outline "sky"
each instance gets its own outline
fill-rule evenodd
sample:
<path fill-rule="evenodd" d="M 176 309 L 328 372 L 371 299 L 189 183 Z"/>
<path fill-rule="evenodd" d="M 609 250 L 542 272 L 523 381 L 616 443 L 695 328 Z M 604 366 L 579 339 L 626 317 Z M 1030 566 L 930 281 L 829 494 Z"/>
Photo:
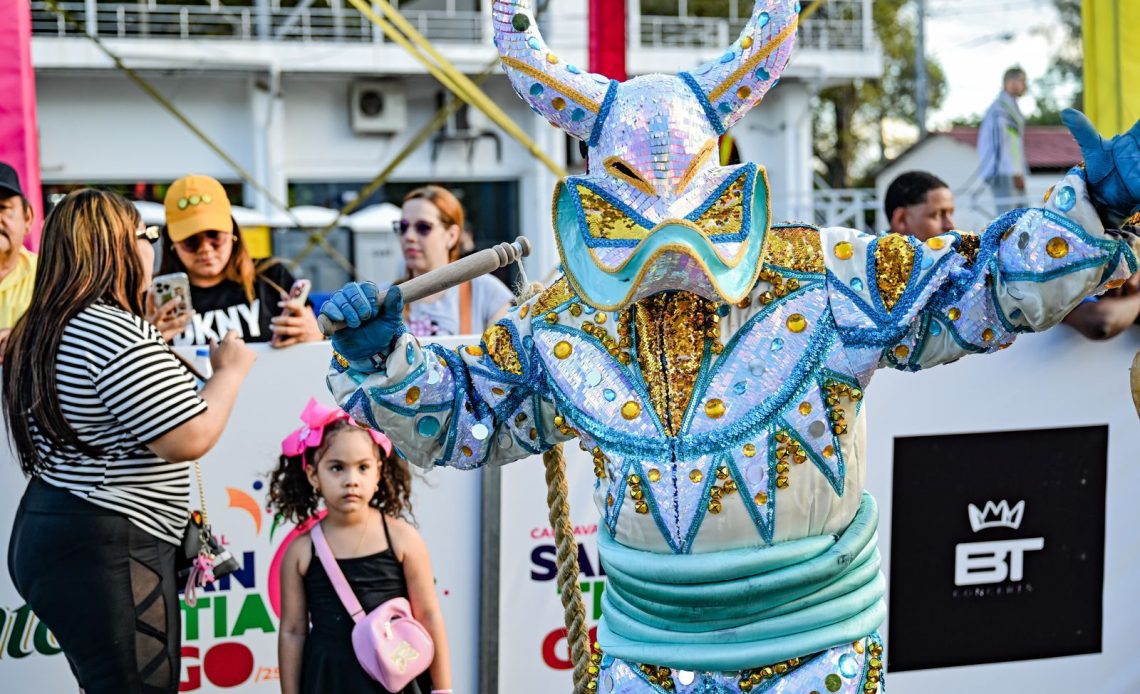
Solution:
<path fill-rule="evenodd" d="M 1052 47 L 1059 39 L 1056 26 L 1058 18 L 1050 0 L 927 0 L 928 15 L 926 37 L 928 55 L 937 58 L 947 74 L 949 90 L 941 108 L 930 114 L 929 124 L 932 129 L 946 127 L 953 118 L 982 113 L 1000 90 L 1002 73 L 1009 66 L 1019 64 L 1026 70 L 1031 90 L 1021 102 L 1022 111 L 1028 115 L 1035 110 L 1032 91 L 1033 80 L 1043 75 L 1053 53 Z M 1002 34 L 1013 34 L 1008 40 Z"/>

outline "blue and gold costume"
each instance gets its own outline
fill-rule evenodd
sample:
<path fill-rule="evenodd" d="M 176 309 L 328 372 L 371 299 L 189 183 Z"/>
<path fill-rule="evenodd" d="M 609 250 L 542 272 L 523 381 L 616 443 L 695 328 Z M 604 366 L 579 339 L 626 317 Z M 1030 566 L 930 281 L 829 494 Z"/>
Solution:
<path fill-rule="evenodd" d="M 797 18 L 793 1 L 758 1 L 749 25 L 726 54 L 690 73 L 612 82 L 564 63 L 544 45 L 524 0 L 497 0 L 493 6 L 497 45 L 516 91 L 549 120 L 590 144 L 589 173 L 560 182 L 554 196 L 554 220 L 565 276 L 487 331 L 480 342 L 456 350 L 421 345 L 356 285 L 346 288 L 327 311 L 332 319 L 350 318 L 328 380 L 340 404 L 357 420 L 386 432 L 414 462 L 465 468 L 516 461 L 572 439 L 593 455 L 600 555 L 609 577 L 598 634 L 596 689 L 605 692 L 876 692 L 882 688 L 884 651 L 876 632 L 885 615 L 873 499 L 862 491 L 866 466 L 862 397 L 877 367 L 916 370 L 1007 347 L 1019 332 L 1042 330 L 1058 322 L 1084 297 L 1114 286 L 1138 269 L 1130 245 L 1105 231 L 1085 170 L 1077 167 L 1058 183 L 1042 208 L 1011 211 L 980 234 L 951 232 L 922 243 L 903 236 L 874 237 L 851 229 L 770 223 L 765 170 L 753 163 L 724 168 L 715 163 L 716 138 L 763 97 L 789 59 Z"/>

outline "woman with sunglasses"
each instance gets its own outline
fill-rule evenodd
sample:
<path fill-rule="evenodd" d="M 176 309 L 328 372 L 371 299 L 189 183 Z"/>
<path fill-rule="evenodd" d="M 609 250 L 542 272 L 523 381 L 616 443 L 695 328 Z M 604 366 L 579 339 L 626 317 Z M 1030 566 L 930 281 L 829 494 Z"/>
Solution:
<path fill-rule="evenodd" d="M 312 309 L 295 300 L 285 300 L 295 278 L 281 262 L 269 261 L 256 265 L 242 241 L 240 229 L 232 217 L 231 206 L 225 191 L 219 182 L 208 176 L 190 175 L 173 182 L 165 197 L 166 223 L 159 274 L 183 272 L 189 276 L 193 317 L 184 312 L 175 318 L 177 306 L 172 303 L 157 309 L 155 323 L 166 338 L 176 345 L 202 345 L 230 329 L 236 330 L 246 342 L 268 342 L 274 347 L 283 347 L 302 342 L 323 340 Z"/>
<path fill-rule="evenodd" d="M 255 355 L 232 331 L 209 350 L 213 375 L 198 393 L 194 378 L 142 314 L 156 253 L 134 205 L 117 194 L 87 189 L 68 194 L 46 218 L 31 304 L 11 333 L 3 371 L 3 410 L 14 451 L 29 481 L 15 516 L 8 552 L 8 569 L 17 591 L 53 634 L 82 689 L 90 694 L 170 693 L 179 690 L 181 625 L 175 561 L 188 520 L 189 462 L 205 455 L 219 439 Z"/>
<path fill-rule="evenodd" d="M 464 210 L 455 196 L 442 186 L 430 185 L 412 190 L 403 199 L 401 219 L 395 223 L 395 231 L 399 234 L 407 271 L 404 281 L 446 265 L 460 258 L 460 237 L 464 222 Z M 472 281 L 408 305 L 405 310 L 405 321 L 409 331 L 418 337 L 480 333 L 505 315 L 513 296 L 507 286 L 491 275 L 484 275 Z"/>

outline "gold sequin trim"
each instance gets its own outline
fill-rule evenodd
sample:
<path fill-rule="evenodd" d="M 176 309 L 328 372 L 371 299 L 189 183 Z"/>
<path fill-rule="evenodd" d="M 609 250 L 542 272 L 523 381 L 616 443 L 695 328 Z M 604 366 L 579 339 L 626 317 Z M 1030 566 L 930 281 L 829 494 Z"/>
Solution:
<path fill-rule="evenodd" d="M 903 235 L 889 234 L 880 238 L 875 249 L 877 281 L 879 292 L 884 306 L 889 313 L 900 299 L 909 281 L 914 261 L 914 249 Z"/>
<path fill-rule="evenodd" d="M 579 185 L 577 189 L 585 216 L 585 221 L 591 235 L 596 238 L 619 239 L 627 240 L 632 239 L 637 240 L 645 237 L 648 230 L 630 218 L 627 214 L 611 204 L 602 197 L 587 187 Z"/>
<path fill-rule="evenodd" d="M 707 236 L 739 233 L 743 228 L 743 221 L 745 182 L 745 176 L 741 176 L 728 186 L 717 200 L 695 221 L 695 225 Z"/>
<path fill-rule="evenodd" d="M 486 345 L 488 354 L 496 365 L 503 371 L 516 375 L 521 375 L 523 371 L 519 357 L 512 340 L 510 332 L 504 325 L 494 325 L 485 332 L 483 340 Z"/>
<path fill-rule="evenodd" d="M 537 300 L 531 305 L 531 313 L 536 316 L 543 314 L 559 306 L 572 299 L 576 296 L 566 278 L 562 277 L 555 281 L 551 286 L 544 290 Z"/>
<path fill-rule="evenodd" d="M 639 176 L 633 166 L 619 157 L 615 156 L 611 156 L 604 161 L 604 165 L 607 172 L 611 175 L 631 185 L 640 191 L 652 196 L 656 197 L 658 194 L 655 188 L 647 181 L 643 178 Z M 632 176 L 622 168 L 634 174 Z"/>
<path fill-rule="evenodd" d="M 980 237 L 977 233 L 971 232 L 961 232 L 961 239 L 956 249 L 957 253 L 965 259 L 967 266 L 973 266 L 980 248 Z"/>
<path fill-rule="evenodd" d="M 773 227 L 767 232 L 764 251 L 764 260 L 766 264 L 803 272 L 823 273 L 825 269 L 822 247 L 818 229 L 809 226 L 797 227 Z"/>
<path fill-rule="evenodd" d="M 694 390 L 703 354 L 705 337 L 705 316 L 712 304 L 690 293 L 681 292 L 670 294 L 658 294 L 638 302 L 635 306 L 633 323 L 638 345 L 638 362 L 653 406 L 669 437 L 677 435 Z"/>
<path fill-rule="evenodd" d="M 798 26 L 798 18 L 793 21 L 771 40 L 745 61 L 718 86 L 708 94 L 708 102 L 715 102 L 726 92 L 737 84 L 746 75 L 754 71 L 757 65 L 765 59 L 785 41 L 795 34 Z"/>
<path fill-rule="evenodd" d="M 582 93 L 561 82 L 557 81 L 544 72 L 522 61 L 504 55 L 500 60 L 507 66 L 524 73 L 552 88 L 557 90 L 589 111 L 596 114 L 600 111 L 600 104 L 594 101 Z"/>
<path fill-rule="evenodd" d="M 715 139 L 709 139 L 697 154 L 690 161 L 675 188 L 676 193 L 679 195 L 686 189 L 693 178 L 701 168 L 710 155 L 715 151 L 717 142 Z"/>

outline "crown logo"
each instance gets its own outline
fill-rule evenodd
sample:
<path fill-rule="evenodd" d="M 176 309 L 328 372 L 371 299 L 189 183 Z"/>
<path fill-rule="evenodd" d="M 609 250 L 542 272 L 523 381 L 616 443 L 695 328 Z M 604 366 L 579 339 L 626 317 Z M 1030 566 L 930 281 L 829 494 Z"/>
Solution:
<path fill-rule="evenodd" d="M 988 528 L 1003 527 L 1018 529 L 1021 523 L 1024 511 L 1025 501 L 1021 500 L 1011 507 L 1005 499 L 999 502 L 987 501 L 982 509 L 973 504 L 968 504 L 968 512 L 970 524 L 974 533 Z"/>

